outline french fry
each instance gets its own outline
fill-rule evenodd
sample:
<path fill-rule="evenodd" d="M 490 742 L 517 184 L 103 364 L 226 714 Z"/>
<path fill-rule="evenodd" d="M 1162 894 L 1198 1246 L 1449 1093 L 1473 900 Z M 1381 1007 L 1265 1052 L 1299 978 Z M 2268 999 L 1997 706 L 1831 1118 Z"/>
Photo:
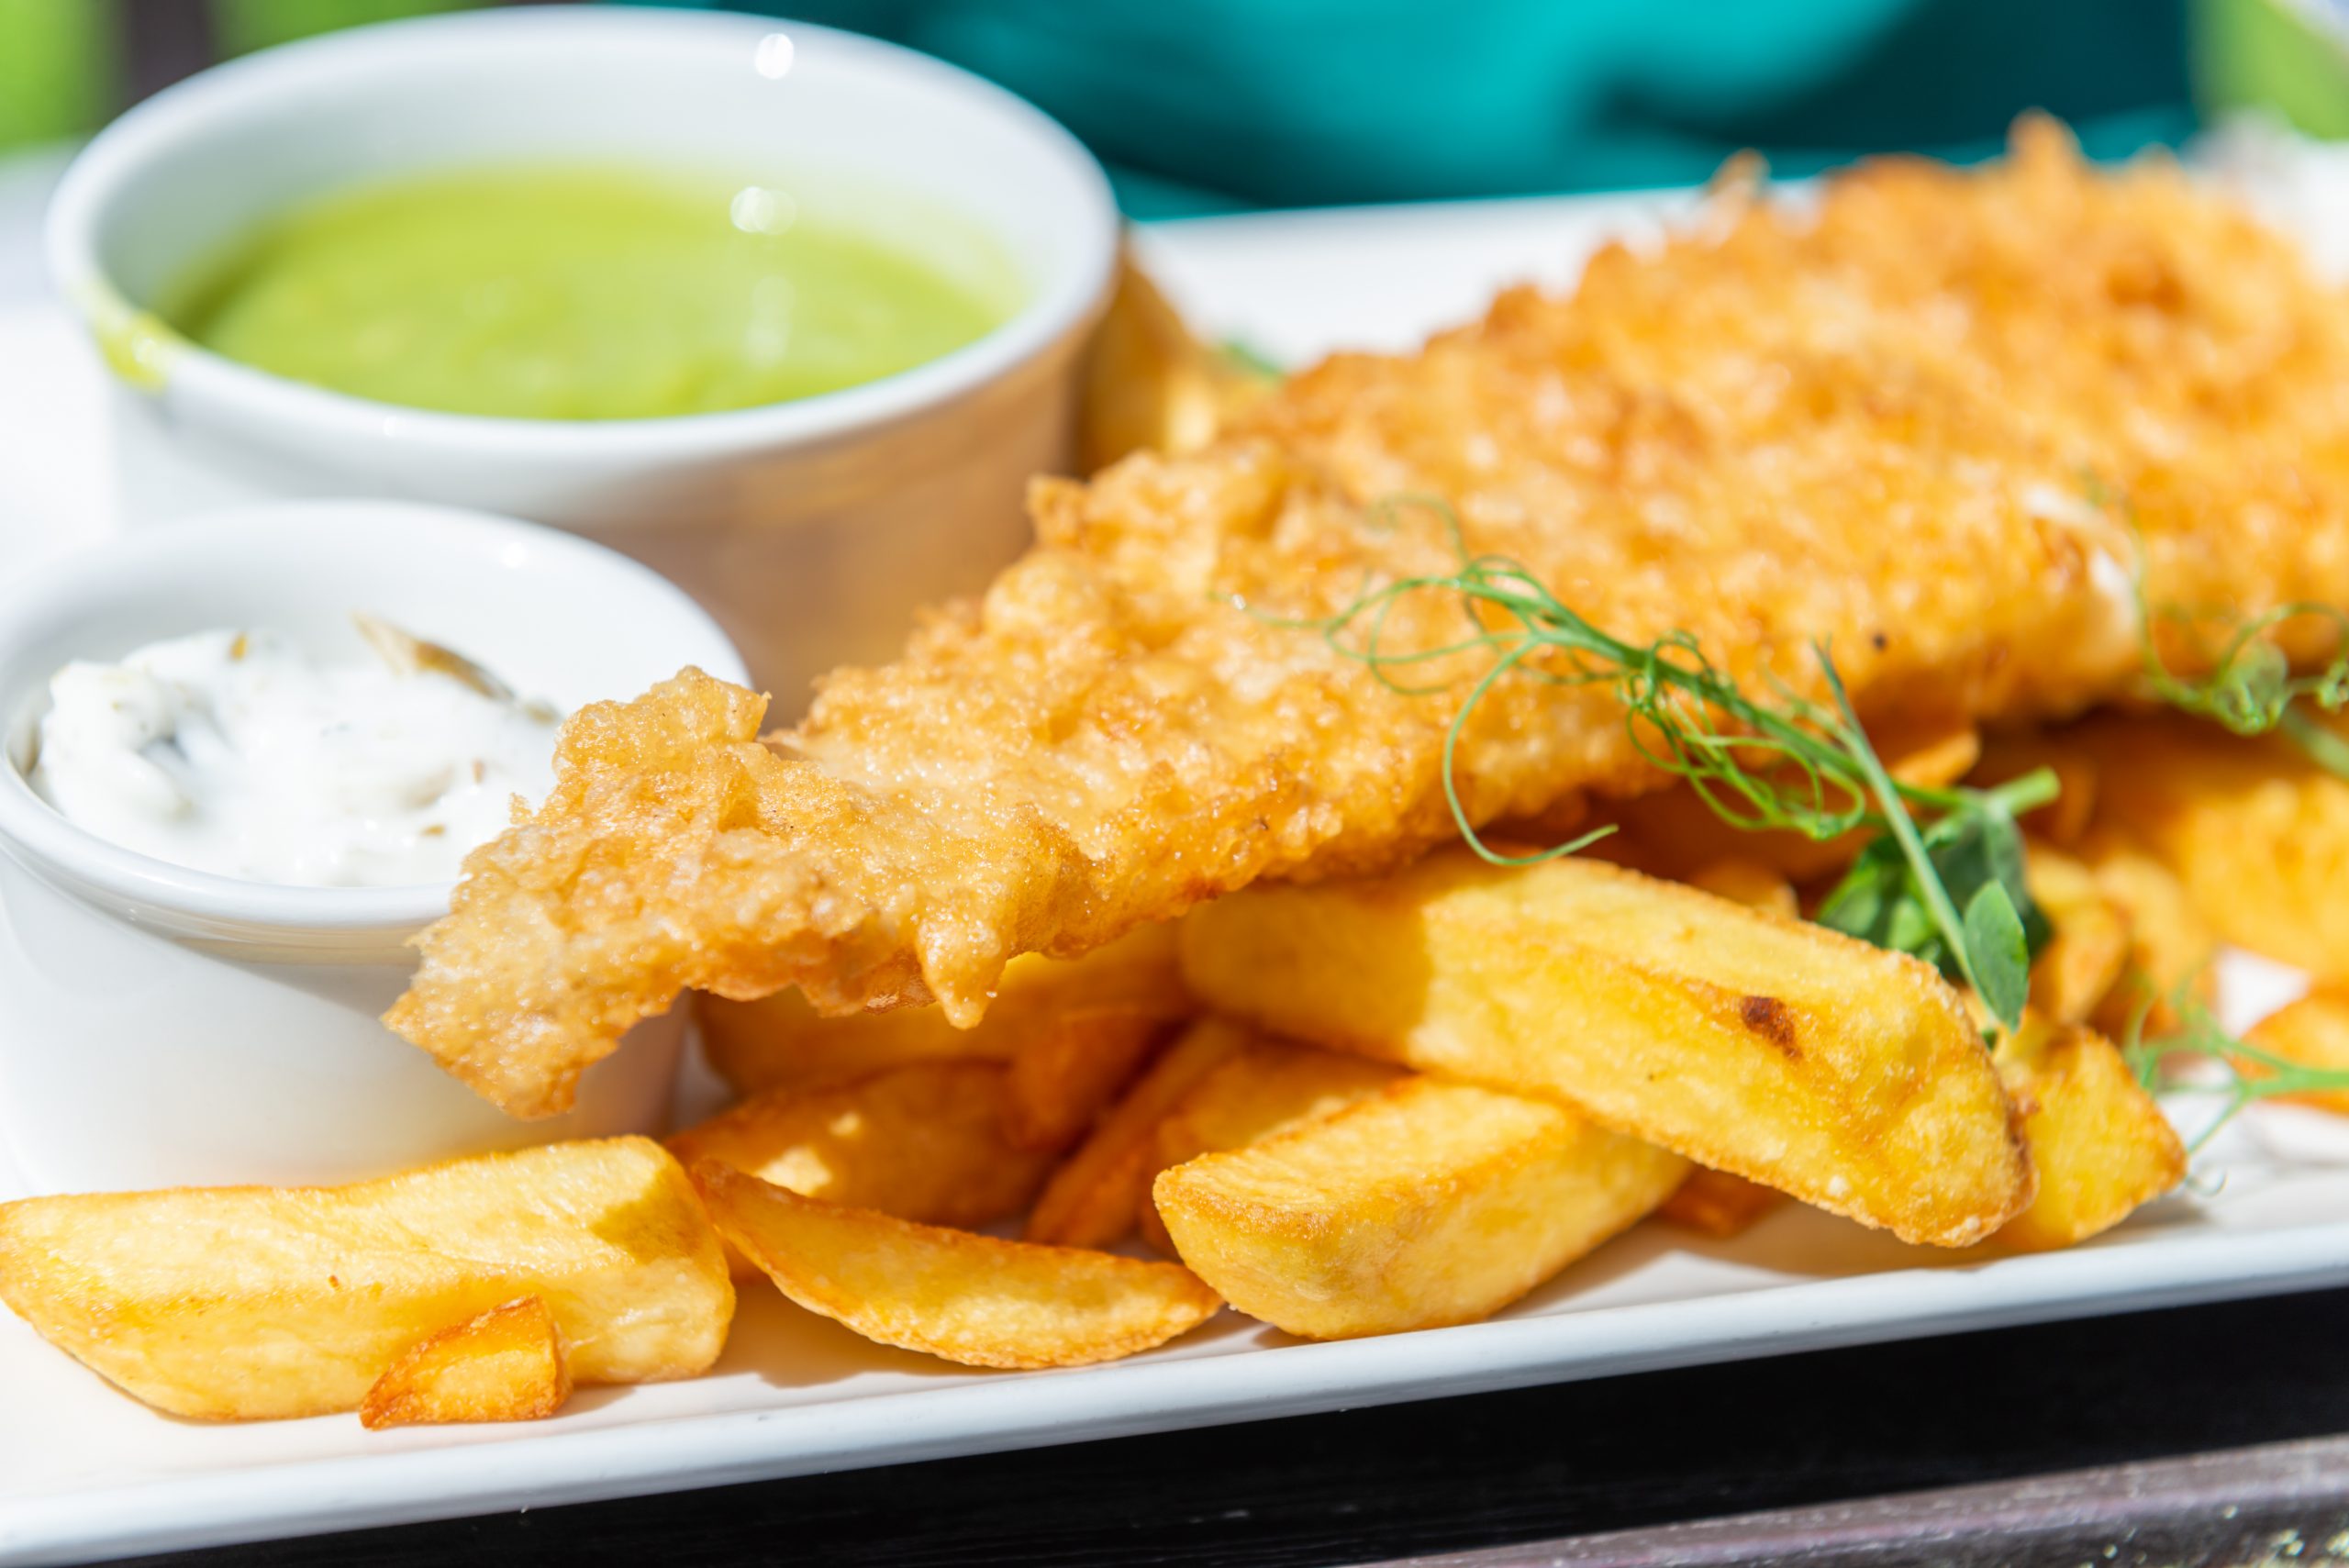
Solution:
<path fill-rule="evenodd" d="M 2022 823 L 2032 836 L 2060 848 L 2072 848 L 2088 830 L 2094 820 L 2099 778 L 2097 764 L 2059 731 L 2020 730 L 2004 732 L 1986 739 L 1979 761 L 1967 782 L 1987 788 L 2044 768 L 2055 773 L 2059 789 L 2055 799 L 2023 815 Z"/>
<path fill-rule="evenodd" d="M 583 1384 L 646 1382 L 696 1375 L 722 1350 L 735 1299 L 718 1240 L 681 1166 L 654 1141 L 625 1138 L 568 1143 L 467 1159 L 340 1188 L 219 1188 L 35 1198 L 0 1206 L 0 1299 L 51 1342 L 138 1398 L 175 1415 L 209 1419 L 286 1418 L 353 1410 L 397 1358 L 424 1338 L 524 1295 L 542 1298 L 571 1349 L 571 1375 Z"/>
<path fill-rule="evenodd" d="M 2030 1022 L 2000 1041 L 1994 1059 L 2023 1116 L 2025 1137 L 2040 1180 L 2030 1207 L 1996 1234 L 1993 1244 L 2008 1250 L 2039 1251 L 2067 1247 L 2108 1229 L 2184 1179 L 2186 1151 L 2160 1107 L 2140 1084 L 2113 1042 L 2086 1028 Z"/>
<path fill-rule="evenodd" d="M 2321 987 L 2259 1022 L 2244 1036 L 2247 1043 L 2302 1066 L 2332 1070 L 2349 1069 L 2349 989 Z M 2349 1115 L 2349 1091 L 2335 1090 L 2275 1096 L 2278 1100 L 2299 1104 L 2342 1115 Z M 2265 1067 L 2245 1058 L 2235 1061 L 2236 1069 L 2253 1078 L 2262 1075 Z"/>
<path fill-rule="evenodd" d="M 1183 1095 L 1153 1132 L 1154 1154 L 1146 1177 L 1204 1153 L 1243 1147 L 1284 1128 L 1328 1116 L 1375 1092 L 1401 1074 L 1397 1067 L 1364 1058 L 1278 1041 L 1261 1041 L 1222 1060 Z M 1155 1249 L 1171 1254 L 1173 1250 L 1146 1181 L 1136 1218 L 1144 1237 Z"/>
<path fill-rule="evenodd" d="M 2007 1097 L 1958 996 L 1928 965 L 1837 934 L 1605 864 L 1571 857 L 1528 869 L 1496 869 L 1453 851 L 1382 881 L 1254 888 L 1200 906 L 1186 919 L 1186 977 L 1205 1003 L 1275 1032 L 1580 1106 L 1604 1124 L 1918 1242 L 1966 1245 L 1994 1231 L 2029 1203 L 2032 1181 Z"/>
<path fill-rule="evenodd" d="M 1124 261 L 1109 309 L 1096 331 L 1084 363 L 1079 398 L 1077 443 L 1080 472 L 1090 473 L 1139 450 L 1177 454 L 1195 450 L 1210 441 L 1224 420 L 1263 395 L 1275 382 L 1201 343 L 1130 254 Z"/>
<path fill-rule="evenodd" d="M 1298 1336 L 1333 1340 L 1477 1320 L 1506 1306 L 1653 1209 L 1685 1176 L 1687 1162 L 1553 1103 L 1413 1076 L 1340 1111 L 1237 1150 L 1204 1155 L 1159 1174 L 1155 1202 L 1182 1260 L 1239 1309 Z"/>
<path fill-rule="evenodd" d="M 1057 961 L 1029 953 L 1011 961 L 985 1019 L 974 1029 L 956 1030 L 935 1006 L 838 1018 L 823 1018 L 794 989 L 747 1003 L 704 995 L 696 998 L 706 1053 L 712 1066 L 740 1093 L 843 1081 L 909 1062 L 950 1057 L 1008 1061 L 1036 1029 L 1066 1013 L 1116 1008 L 1165 1021 L 1183 1017 L 1190 1008 L 1181 986 L 1172 925 L 1145 926 L 1075 961 Z"/>
<path fill-rule="evenodd" d="M 825 1204 L 707 1161 L 694 1171 L 719 1229 L 796 1303 L 876 1341 L 982 1368 L 1029 1368 L 1076 1365 L 1124 1357 L 1163 1343 L 1214 1315 L 1223 1304 L 1202 1282 L 1178 1266 L 1096 1251 L 1009 1240 L 905 1221 L 875 1212 Z"/>
<path fill-rule="evenodd" d="M 2222 939 L 2324 978 L 2349 979 L 2349 784 L 2282 739 L 2245 740 L 2207 722 L 2170 716 L 2099 717 L 2077 727 L 2072 739 L 2099 768 L 2099 816 L 2174 871 L 2197 906 Z"/>
<path fill-rule="evenodd" d="M 1693 1168 L 1656 1212 L 1664 1221 L 1721 1241 L 1735 1239 L 1786 1201 L 1786 1195 L 1737 1176 L 1699 1166 Z M 1732 856 L 1700 867 L 1688 877 L 1690 884 L 1738 904 L 1787 917 L 1799 915 L 1797 891 L 1782 873 L 1761 862 Z"/>
<path fill-rule="evenodd" d="M 668 1140 L 669 1148 L 687 1168 L 708 1158 L 825 1201 L 868 1208 L 919 1222 L 974 1228 L 1005 1219 L 1025 1209 L 1052 1169 L 1050 1155 L 1013 1146 L 1003 1130 L 1009 1069 L 993 1062 L 942 1060 L 915 1062 L 848 1083 L 801 1090 L 770 1090 Z M 753 1273 L 748 1261 L 729 1250 L 736 1278 Z"/>
<path fill-rule="evenodd" d="M 1733 856 L 1706 863 L 1690 873 L 1687 880 L 1689 884 L 1747 907 L 1765 909 L 1790 917 L 1799 913 L 1796 889 L 1782 873 L 1761 861 Z"/>
<path fill-rule="evenodd" d="M 2096 1014 L 2128 973 L 2134 945 L 2129 919 L 2118 905 L 2099 887 L 2095 873 L 2083 862 L 2035 842 L 2029 849 L 2025 873 L 2030 891 L 2053 926 L 2053 936 L 2032 963 L 2030 991 L 2032 1006 L 2054 1023 L 2083 1023 Z"/>
<path fill-rule="evenodd" d="M 2088 1021 L 2110 1037 L 2125 1033 L 2135 1013 L 2150 1005 L 2148 1026 L 2159 1032 L 2176 1029 L 2177 1021 L 2167 999 L 2182 985 L 2206 1003 L 2215 995 L 2215 976 L 2211 965 L 2220 940 L 2183 884 L 2168 867 L 2117 833 L 2099 828 L 2090 829 L 2075 847 L 2083 863 L 2089 867 L 2099 893 L 2125 917 L 2132 942 L 2123 977 L 2097 1006 Z"/>
<path fill-rule="evenodd" d="M 1731 1240 L 1787 1201 L 1785 1194 L 1731 1174 L 1697 1166 L 1656 1210 L 1659 1219 L 1718 1240 Z"/>
<path fill-rule="evenodd" d="M 1110 1007 L 1072 1011 L 1037 1025 L 1013 1054 L 1003 1107 L 1004 1132 L 1012 1144 L 1024 1150 L 1052 1151 L 1065 1149 L 1081 1138 L 1108 1104 L 1131 1082 L 1167 1031 L 1165 1018 L 1146 1011 Z"/>
<path fill-rule="evenodd" d="M 1212 1068 L 1250 1043 L 1248 1031 L 1220 1020 L 1208 1019 L 1193 1025 L 1098 1121 L 1089 1136 L 1052 1175 L 1033 1207 L 1024 1234 L 1030 1242 L 1099 1248 L 1113 1246 L 1131 1233 L 1152 1173 L 1156 1128 L 1179 1099 Z"/>
<path fill-rule="evenodd" d="M 507 1303 L 458 1326 L 431 1335 L 401 1355 L 368 1391 L 359 1408 L 362 1425 L 371 1429 L 409 1425 L 532 1420 L 553 1416 L 569 1398 L 573 1385 L 559 1328 L 543 1299 L 533 1295 Z"/>

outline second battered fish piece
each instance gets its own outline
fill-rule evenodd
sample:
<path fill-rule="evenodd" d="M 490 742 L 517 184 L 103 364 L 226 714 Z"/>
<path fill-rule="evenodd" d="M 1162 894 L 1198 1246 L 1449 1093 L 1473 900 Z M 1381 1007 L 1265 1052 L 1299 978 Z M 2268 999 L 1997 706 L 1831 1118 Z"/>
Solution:
<path fill-rule="evenodd" d="M 516 1115 L 552 1114 L 626 1027 L 693 986 L 743 999 L 795 984 L 829 1011 L 939 1001 L 957 1023 L 975 1021 L 1005 962 L 1023 951 L 1071 955 L 1255 879 L 1366 873 L 1402 863 L 1455 832 L 1441 779 L 1442 746 L 1461 695 L 1399 694 L 1311 627 L 1383 581 L 1457 568 L 1450 513 L 1472 550 L 1514 556 L 1564 602 L 1626 639 L 1687 630 L 1736 679 L 1820 691 L 1811 643 L 1827 642 L 1865 719 L 1882 725 L 2069 714 L 2125 689 L 2139 655 L 2132 579 L 2141 548 L 2151 598 L 2253 612 L 2291 597 L 2349 601 L 2349 306 L 2313 280 L 2292 247 L 2158 164 L 2092 173 L 2052 126 L 2032 126 L 2007 164 L 1967 173 L 1908 161 L 1870 166 L 1832 183 L 1809 217 L 1732 198 L 1653 256 L 1602 252 L 1571 297 L 1508 294 L 1486 318 L 1399 359 L 1345 355 L 1297 378 L 1200 454 L 1130 460 L 1086 484 L 1039 484 L 1036 548 L 978 600 L 937 614 L 896 664 L 832 675 L 803 726 L 761 741 L 762 698 L 690 672 L 640 699 L 584 709 L 564 730 L 553 793 L 531 817 L 478 852 L 391 1024 Z M 1563 820 L 1583 801 L 1657 785 L 1605 689 L 1507 680 L 1465 722 L 1455 779 L 1472 821 Z M 1390 648 L 1437 647 L 1460 637 L 1460 601 L 1432 593 L 1401 601 L 1385 629 Z M 1481 667 L 1466 654 L 1413 673 L 1463 683 Z"/>

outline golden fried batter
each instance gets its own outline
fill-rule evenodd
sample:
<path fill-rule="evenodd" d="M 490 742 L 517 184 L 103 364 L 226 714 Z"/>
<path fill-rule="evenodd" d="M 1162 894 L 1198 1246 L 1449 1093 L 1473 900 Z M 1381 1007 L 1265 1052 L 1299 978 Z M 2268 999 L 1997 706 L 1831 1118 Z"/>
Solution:
<path fill-rule="evenodd" d="M 1604 251 L 1570 298 L 1520 291 L 1412 357 L 1341 356 L 1299 377 L 1201 454 L 1128 461 L 1087 484 L 1043 481 L 1033 496 L 1039 544 L 981 599 L 939 612 L 894 666 L 837 673 L 799 729 L 759 741 L 762 699 L 690 672 L 637 701 L 586 709 L 566 729 L 554 794 L 531 818 L 478 852 L 392 1024 L 515 1114 L 552 1113 L 624 1029 L 690 986 L 748 998 L 796 983 L 827 1010 L 939 1000 L 958 1023 L 976 1020 L 1006 959 L 1031 949 L 1069 955 L 1260 877 L 1317 877 L 1394 866 L 1455 831 L 1440 787 L 1440 748 L 1460 697 L 1399 695 L 1293 620 L 1330 614 L 1375 582 L 1456 564 L 1442 518 L 1394 496 L 1441 496 L 1476 550 L 1511 554 L 1596 623 L 1635 639 L 1685 628 L 1743 682 L 1767 672 L 1816 691 L 1810 641 L 1827 639 L 1865 717 L 1921 722 L 2072 712 L 2123 688 L 2136 661 L 2133 520 L 2155 600 L 2255 609 L 2291 596 L 2349 601 L 2349 306 L 2314 281 L 2293 249 L 2157 162 L 2098 174 L 2045 123 L 2022 127 L 2013 158 L 1981 172 L 1889 161 L 1837 180 L 1807 215 L 1731 196 L 1654 255 Z M 1466 726 L 1457 781 L 1473 818 L 1562 820 L 1580 800 L 1653 786 L 1604 691 L 1508 680 Z M 1455 639 L 1460 604 L 1428 595 L 1398 607 L 1387 631 L 1396 646 Z"/>

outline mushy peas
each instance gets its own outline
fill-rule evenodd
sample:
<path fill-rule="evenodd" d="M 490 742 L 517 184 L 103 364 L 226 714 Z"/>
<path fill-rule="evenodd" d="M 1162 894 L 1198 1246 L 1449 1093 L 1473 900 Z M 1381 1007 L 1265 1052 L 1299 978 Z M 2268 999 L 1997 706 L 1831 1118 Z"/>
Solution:
<path fill-rule="evenodd" d="M 783 189 L 616 167 L 549 167 L 446 172 L 345 190 L 289 210 L 181 284 L 158 312 L 187 339 L 247 365 L 342 393 L 404 406 L 506 417 L 587 420 L 653 417 L 753 407 L 851 387 L 916 367 L 979 339 L 1012 313 L 1008 290 L 964 278 L 873 235 L 814 219 Z"/>

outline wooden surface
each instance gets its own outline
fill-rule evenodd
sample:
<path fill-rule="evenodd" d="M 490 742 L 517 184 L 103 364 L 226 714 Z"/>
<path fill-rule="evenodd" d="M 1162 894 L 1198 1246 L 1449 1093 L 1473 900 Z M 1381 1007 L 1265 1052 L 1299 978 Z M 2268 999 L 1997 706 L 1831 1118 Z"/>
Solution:
<path fill-rule="evenodd" d="M 179 1568 L 265 1565 L 658 1564 L 1073 1564 L 1319 1565 L 1364 1562 L 1984 1482 L 2349 1432 L 2349 1291 L 1776 1359 L 1497 1395 L 151 1559 Z"/>
<path fill-rule="evenodd" d="M 2263 1568 L 2337 1568 L 2349 1560 L 2349 1438 L 2334 1436 L 1889 1496 L 1408 1559 L 1389 1568 L 2005 1568 L 2017 1563 L 2163 1568 L 2189 1564 L 2259 1565 Z"/>

